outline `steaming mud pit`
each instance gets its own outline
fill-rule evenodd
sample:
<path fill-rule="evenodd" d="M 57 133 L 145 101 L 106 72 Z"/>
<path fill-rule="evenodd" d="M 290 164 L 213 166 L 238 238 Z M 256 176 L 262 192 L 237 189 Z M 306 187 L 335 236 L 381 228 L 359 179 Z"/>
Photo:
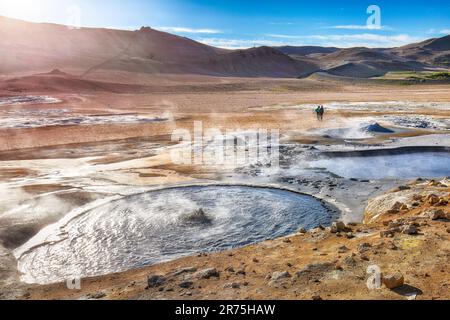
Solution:
<path fill-rule="evenodd" d="M 384 150 L 380 150 L 378 155 L 360 156 L 344 156 L 332 157 L 310 162 L 309 167 L 326 168 L 329 172 L 348 179 L 356 178 L 361 179 L 389 179 L 393 178 L 400 179 L 413 179 L 418 177 L 429 178 L 436 178 L 450 176 L 450 152 L 431 152 L 396 154 L 383 154 Z"/>
<path fill-rule="evenodd" d="M 45 229 L 14 253 L 17 257 L 19 270 L 24 273 L 23 281 L 42 284 L 64 281 L 77 275 L 84 277 L 114 273 L 157 263 L 201 252 L 221 251 L 291 234 L 301 226 L 308 229 L 323 225 L 330 225 L 335 214 L 321 202 L 312 197 L 284 190 L 241 186 L 190 186 L 149 192 L 116 200 L 85 211 L 78 210 L 58 223 Z"/>

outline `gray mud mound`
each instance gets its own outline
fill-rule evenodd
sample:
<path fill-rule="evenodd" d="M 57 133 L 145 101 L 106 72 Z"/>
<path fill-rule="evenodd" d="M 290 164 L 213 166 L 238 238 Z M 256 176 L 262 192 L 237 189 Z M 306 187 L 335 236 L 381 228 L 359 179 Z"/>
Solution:
<path fill-rule="evenodd" d="M 363 128 L 363 131 L 370 133 L 393 133 L 396 132 L 392 130 L 384 127 L 382 126 L 378 123 L 373 123 L 375 124 L 371 124 Z"/>

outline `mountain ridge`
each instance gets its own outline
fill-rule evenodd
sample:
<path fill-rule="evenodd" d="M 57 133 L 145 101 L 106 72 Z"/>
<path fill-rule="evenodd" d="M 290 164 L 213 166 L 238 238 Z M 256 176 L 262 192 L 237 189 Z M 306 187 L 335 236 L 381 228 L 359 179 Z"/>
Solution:
<path fill-rule="evenodd" d="M 424 70 L 435 67 L 446 67 L 450 56 L 450 36 L 426 40 L 422 42 L 396 48 L 350 48 L 342 49 L 333 47 L 305 46 L 259 47 L 237 50 L 227 50 L 207 45 L 191 39 L 145 27 L 134 31 L 99 28 L 85 28 L 75 29 L 62 25 L 47 23 L 33 23 L 0 16 L 0 53 L 3 58 L 0 62 L 0 74 L 47 72 L 54 69 L 65 70 L 77 70 L 78 75 L 82 77 L 103 70 L 111 70 L 153 74 L 194 74 L 212 76 L 237 77 L 268 77 L 281 78 L 304 77 L 318 71 L 338 75 L 364 78 L 383 75 L 390 71 Z"/>

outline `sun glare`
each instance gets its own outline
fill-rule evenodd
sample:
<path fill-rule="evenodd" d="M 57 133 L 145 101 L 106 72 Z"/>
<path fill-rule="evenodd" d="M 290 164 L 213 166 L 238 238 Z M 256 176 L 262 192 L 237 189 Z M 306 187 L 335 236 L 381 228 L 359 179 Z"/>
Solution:
<path fill-rule="evenodd" d="M 0 0 L 0 15 L 15 18 L 27 20 L 41 20 L 42 18 L 41 14 L 45 12 L 48 7 L 48 1 L 19 0 Z"/>

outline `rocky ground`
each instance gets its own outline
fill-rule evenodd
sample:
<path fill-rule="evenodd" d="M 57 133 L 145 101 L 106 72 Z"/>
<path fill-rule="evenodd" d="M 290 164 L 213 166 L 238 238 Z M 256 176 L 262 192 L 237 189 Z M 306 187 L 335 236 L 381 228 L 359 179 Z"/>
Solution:
<path fill-rule="evenodd" d="M 310 231 L 300 230 L 294 235 L 230 251 L 208 255 L 204 254 L 128 272 L 96 278 L 83 280 L 81 284 L 81 290 L 68 290 L 66 284 L 28 287 L 21 298 L 26 299 L 312 299 L 387 299 L 430 300 L 450 298 L 450 180 L 426 181 L 420 179 L 398 187 L 384 195 L 371 199 L 367 208 L 364 223 L 346 225 L 337 221 L 331 228 L 318 228 Z M 380 271 L 381 286 L 376 288 L 377 282 L 371 281 L 372 270 Z M 375 283 L 374 288 L 367 283 Z"/>

